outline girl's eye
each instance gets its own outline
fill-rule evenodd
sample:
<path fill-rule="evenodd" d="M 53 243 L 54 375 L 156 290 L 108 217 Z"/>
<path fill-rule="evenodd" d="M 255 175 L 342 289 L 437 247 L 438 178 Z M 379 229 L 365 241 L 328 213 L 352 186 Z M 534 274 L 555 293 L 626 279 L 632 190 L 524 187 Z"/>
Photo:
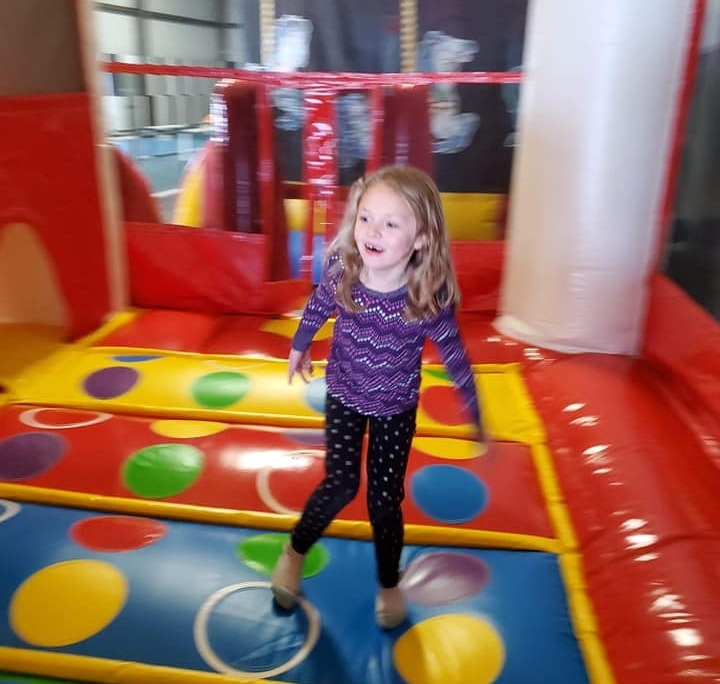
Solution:
<path fill-rule="evenodd" d="M 367 217 L 363 215 L 359 215 L 358 217 L 358 221 L 364 223 L 365 223 L 369 220 L 368 219 Z"/>
<path fill-rule="evenodd" d="M 386 222 L 386 226 L 389 228 L 397 228 L 398 226 L 399 225 L 395 222 L 390 221 Z"/>

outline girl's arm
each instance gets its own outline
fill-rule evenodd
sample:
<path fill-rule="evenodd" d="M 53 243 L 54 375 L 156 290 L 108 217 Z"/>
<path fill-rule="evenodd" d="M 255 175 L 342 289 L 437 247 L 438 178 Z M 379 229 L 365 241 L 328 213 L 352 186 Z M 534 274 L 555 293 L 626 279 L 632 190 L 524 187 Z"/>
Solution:
<path fill-rule="evenodd" d="M 306 303 L 300 322 L 291 343 L 291 351 L 289 357 L 289 382 L 297 372 L 304 381 L 308 381 L 306 374 L 310 375 L 312 371 L 311 360 L 309 349 L 313 339 L 318 330 L 328 319 L 336 309 L 336 304 L 334 295 L 336 278 L 335 271 L 331 274 L 334 261 L 332 258 L 325 266 L 321 280 Z"/>
<path fill-rule="evenodd" d="M 312 362 L 309 349 L 302 351 L 291 349 L 288 361 L 288 381 L 291 385 L 295 374 L 299 374 L 304 383 L 309 383 L 313 371 L 312 366 Z"/>
<path fill-rule="evenodd" d="M 484 430 L 475 381 L 472 371 L 460 333 L 455 313 L 452 309 L 444 309 L 434 319 L 428 336 L 437 346 L 444 364 L 450 376 L 462 397 L 464 408 L 476 431 L 478 441 L 484 442 L 486 438 Z"/>

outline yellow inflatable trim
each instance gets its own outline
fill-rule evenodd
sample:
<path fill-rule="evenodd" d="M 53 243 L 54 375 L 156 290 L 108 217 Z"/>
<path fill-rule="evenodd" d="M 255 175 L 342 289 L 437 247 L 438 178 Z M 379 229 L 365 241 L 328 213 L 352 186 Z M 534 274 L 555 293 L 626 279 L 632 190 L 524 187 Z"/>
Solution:
<path fill-rule="evenodd" d="M 550 454 L 545 445 L 531 445 L 531 452 L 539 482 L 545 501 L 546 507 L 557 537 L 560 541 L 565 552 L 577 549 L 577 542 L 570 518 L 557 482 Z"/>
<path fill-rule="evenodd" d="M 505 195 L 496 193 L 451 193 L 445 192 L 440 194 L 450 238 L 458 240 L 490 240 L 498 238 L 506 200 Z M 304 231 L 307 224 L 309 207 L 306 199 L 291 198 L 284 201 L 289 230 Z M 313 219 L 313 233 L 322 235 L 326 219 L 326 208 L 323 203 L 317 201 Z M 192 220 L 194 215 L 191 208 L 186 208 L 182 216 Z"/>
<path fill-rule="evenodd" d="M 570 614 L 576 636 L 578 640 L 592 684 L 615 684 L 615 678 L 608 661 L 604 645 L 599 635 L 595 614 L 591 603 L 587 595 L 581 557 L 578 553 L 564 552 L 559 555 L 560 568 L 567 594 Z"/>
<path fill-rule="evenodd" d="M 94 495 L 8 483 L 0 483 L 0 498 L 18 501 L 134 515 L 285 532 L 291 530 L 297 521 L 297 517 L 272 513 L 236 510 L 150 500 Z M 562 549 L 557 540 L 540 536 L 413 524 L 406 524 L 405 529 L 405 543 L 416 545 L 451 545 L 469 547 L 531 550 L 557 553 Z M 372 540 L 372 530 L 369 522 L 336 520 L 326 529 L 326 535 L 345 539 Z"/>
<path fill-rule="evenodd" d="M 102 325 L 87 335 L 78 339 L 73 342 L 73 346 L 78 348 L 91 347 L 98 341 L 115 331 L 130 324 L 136 318 L 140 315 L 141 311 L 137 309 L 130 308 L 114 314 Z"/>
<path fill-rule="evenodd" d="M 527 415 L 523 418 L 530 423 L 535 422 L 540 428 L 536 440 L 530 442 L 531 454 L 544 500 L 559 547 L 558 553 L 559 565 L 566 592 L 571 620 L 584 660 L 592 684 L 615 684 L 615 678 L 607 658 L 604 645 L 599 635 L 596 617 L 586 590 L 582 558 L 579 552 L 577 539 L 554 466 L 552 455 L 546 444 L 547 439 L 540 419 L 537 414 L 518 367 L 514 369 L 513 404 L 522 406 Z"/>
<path fill-rule="evenodd" d="M 37 365 L 14 384 L 10 398 L 13 402 L 146 416 L 220 421 L 281 427 L 322 428 L 324 419 L 317 395 L 320 388 L 297 381 L 289 385 L 287 379 L 287 365 L 284 360 L 157 350 L 144 348 L 104 347 L 85 348 L 79 344 L 64 349 Z M 519 364 L 489 364 L 473 366 L 488 431 L 494 439 L 531 444 L 544 439 L 544 431 L 532 408 L 530 399 L 524 389 Z M 132 366 L 137 379 L 125 392 L 109 399 L 93 397 L 84 390 L 85 379 L 107 368 L 128 365 L 120 359 L 126 355 L 146 355 L 155 357 L 150 361 Z M 421 400 L 417 423 L 417 435 L 471 438 L 472 426 L 455 420 L 445 423 L 442 414 L 444 397 L 426 403 Z M 201 389 L 216 378 L 242 385 L 242 390 L 221 405 L 201 401 Z M 452 391 L 452 383 L 441 366 L 425 365 L 422 369 L 422 392 Z M 314 380 L 322 379 L 325 364 L 315 364 Z"/>
<path fill-rule="evenodd" d="M 276 680 L 240 679 L 234 676 L 123 661 L 76 655 L 29 650 L 9 647 L 0 647 L 0 660 L 3 670 L 28 675 L 113 684 L 146 684 L 151 681 L 155 684 L 239 684 L 287 684 Z"/>
<path fill-rule="evenodd" d="M 191 227 L 201 227 L 203 210 L 203 171 L 202 165 L 191 162 L 185 166 L 184 174 L 172 217 L 173 224 Z"/>
<path fill-rule="evenodd" d="M 1 323 L 0 328 L 0 390 L 10 387 L 16 378 L 33 364 L 55 351 L 63 345 L 65 330 L 62 326 L 26 323 Z"/>
<path fill-rule="evenodd" d="M 506 202 L 506 195 L 499 193 L 460 193 L 442 192 L 441 199 L 450 237 L 457 240 L 490 240 L 499 238 Z M 191 227 L 202 227 L 204 171 L 201 165 L 189 166 L 182 181 L 171 223 Z M 309 219 L 309 201 L 302 198 L 286 198 L 284 204 L 288 229 L 292 231 L 304 231 Z M 324 233 L 327 220 L 327 209 L 324 202 L 316 202 L 313 218 L 313 233 L 318 234 Z"/>
<path fill-rule="evenodd" d="M 592 684 L 615 684 L 615 679 L 607 659 L 604 646 L 599 636 L 596 620 L 592 605 L 587 594 L 581 555 L 578 551 L 577 538 L 555 472 L 550 452 L 545 444 L 533 444 L 530 448 L 549 516 L 560 545 L 559 558 L 559 566 L 566 592 L 571 620 Z"/>

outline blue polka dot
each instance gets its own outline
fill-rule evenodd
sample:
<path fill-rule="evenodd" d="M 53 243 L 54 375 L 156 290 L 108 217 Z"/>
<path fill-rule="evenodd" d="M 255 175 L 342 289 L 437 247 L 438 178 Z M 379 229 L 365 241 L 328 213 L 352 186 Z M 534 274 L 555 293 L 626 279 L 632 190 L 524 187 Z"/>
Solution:
<path fill-rule="evenodd" d="M 326 395 L 326 384 L 324 378 L 318 378 L 311 381 L 307 386 L 305 396 L 305 400 L 308 406 L 319 413 L 324 413 L 325 409 Z"/>
<path fill-rule="evenodd" d="M 420 469 L 412 476 L 410 489 L 416 505 L 428 516 L 442 523 L 457 524 L 470 521 L 484 510 L 488 502 L 488 491 L 485 483 L 474 474 L 454 465 L 432 465 Z"/>
<path fill-rule="evenodd" d="M 150 360 L 154 360 L 162 357 L 158 355 L 116 355 L 111 358 L 119 362 L 129 363 L 149 361 Z"/>

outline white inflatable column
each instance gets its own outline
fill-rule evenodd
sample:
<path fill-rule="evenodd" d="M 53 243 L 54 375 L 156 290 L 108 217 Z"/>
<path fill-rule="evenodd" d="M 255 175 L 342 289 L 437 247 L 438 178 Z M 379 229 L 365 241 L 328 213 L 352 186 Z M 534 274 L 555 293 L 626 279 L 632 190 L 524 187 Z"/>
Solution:
<path fill-rule="evenodd" d="M 520 107 L 519 140 L 514 159 L 505 272 L 497 329 L 529 344 L 565 351 L 594 351 L 634 355 L 640 347 L 646 302 L 646 283 L 653 259 L 673 129 L 693 15 L 693 0 L 530 0 Z"/>

